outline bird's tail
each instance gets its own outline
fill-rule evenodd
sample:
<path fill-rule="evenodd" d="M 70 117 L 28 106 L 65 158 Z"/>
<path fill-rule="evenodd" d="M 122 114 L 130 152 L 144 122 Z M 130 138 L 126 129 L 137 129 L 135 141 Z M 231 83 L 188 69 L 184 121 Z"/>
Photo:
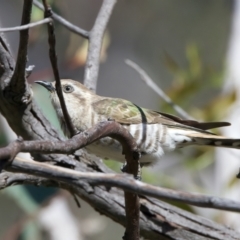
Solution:
<path fill-rule="evenodd" d="M 191 129 L 185 130 L 180 129 L 176 130 L 175 128 L 175 139 L 176 137 L 181 141 L 177 141 L 179 142 L 178 147 L 183 147 L 187 145 L 203 145 L 207 146 L 220 147 L 231 148 L 240 149 L 240 139 L 227 138 L 222 136 L 216 135 L 207 131 L 199 131 L 189 130 Z"/>
<path fill-rule="evenodd" d="M 192 139 L 195 144 L 200 145 L 212 146 L 216 147 L 220 147 L 231 148 L 240 149 L 240 139 L 224 138 L 226 137 L 219 136 L 215 136 L 207 137 L 204 136 L 200 137 L 193 137 Z"/>
<path fill-rule="evenodd" d="M 240 149 L 240 139 L 228 138 L 222 136 L 214 135 L 206 133 L 197 133 L 197 131 L 194 135 L 194 133 L 191 133 L 187 136 L 191 137 L 192 141 L 192 144 L 203 145 L 207 146 L 220 147 L 233 148 Z"/>

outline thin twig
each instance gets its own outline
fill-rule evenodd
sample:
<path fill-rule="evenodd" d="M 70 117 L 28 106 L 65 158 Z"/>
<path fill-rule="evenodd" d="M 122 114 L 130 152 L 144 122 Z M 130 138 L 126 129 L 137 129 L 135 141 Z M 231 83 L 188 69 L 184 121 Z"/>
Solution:
<path fill-rule="evenodd" d="M 41 25 L 42 25 L 51 21 L 53 20 L 50 18 L 45 18 L 45 19 L 32 23 L 20 26 L 13 27 L 7 28 L 0 28 L 0 32 L 5 32 L 20 31 L 31 28 Z"/>
<path fill-rule="evenodd" d="M 192 119 L 193 121 L 193 118 L 186 112 L 172 101 L 157 84 L 152 80 L 142 68 L 132 61 L 128 59 L 124 61 L 126 62 L 125 63 L 131 67 L 136 71 L 138 72 L 141 77 L 142 80 L 153 90 L 167 103 L 183 118 L 188 119 Z"/>
<path fill-rule="evenodd" d="M 57 62 L 57 55 L 55 49 L 56 42 L 54 30 L 53 22 L 49 22 L 48 25 L 48 33 L 49 39 L 48 37 L 49 47 L 49 54 L 54 74 L 54 76 L 56 83 L 55 87 L 60 103 L 65 121 L 67 126 L 68 131 L 72 137 L 77 134 L 77 131 L 74 126 L 72 122 L 66 106 L 62 91 L 61 82 L 58 69 Z M 43 0 L 45 11 L 45 17 L 52 17 L 52 11 L 46 0 Z"/>
<path fill-rule="evenodd" d="M 28 90 L 27 92 L 26 89 L 28 86 L 25 79 L 25 72 L 27 61 L 28 41 L 29 34 L 29 30 L 27 27 L 27 29 L 20 31 L 20 38 L 18 52 L 17 58 L 16 65 L 13 76 L 11 80 L 11 87 L 20 94 L 18 96 L 28 94 Z M 30 23 L 31 17 L 32 4 L 32 0 L 24 0 L 23 10 L 22 15 L 21 25 L 25 25 Z M 21 96 L 20 98 L 19 97 L 20 101 L 22 100 Z M 24 96 L 28 98 L 30 96 Z"/>
<path fill-rule="evenodd" d="M 74 33 L 75 33 L 87 39 L 89 38 L 89 32 L 83 29 L 82 29 L 75 25 L 71 23 L 59 15 L 53 12 L 52 13 L 52 18 L 60 23 L 65 27 Z M 42 4 L 36 0 L 33 0 L 33 4 L 40 9 L 44 11 L 44 8 Z"/>
<path fill-rule="evenodd" d="M 102 4 L 101 8 L 96 19 L 93 27 L 89 35 L 89 43 L 88 52 L 85 70 L 84 75 L 84 85 L 89 89 L 95 92 L 96 92 L 96 90 L 99 68 L 100 60 L 100 56 L 102 44 L 103 36 L 108 22 L 112 12 L 115 4 L 116 4 L 117 0 L 104 0 Z"/>
<path fill-rule="evenodd" d="M 69 184 L 73 186 L 78 187 L 81 181 L 85 181 L 94 186 L 104 185 L 110 187 L 116 187 L 129 192 L 144 196 L 147 196 L 162 200 L 169 200 L 192 205 L 198 207 L 218 209 L 236 212 L 240 212 L 240 203 L 235 201 L 221 198 L 198 194 L 194 194 L 182 191 L 178 191 L 170 189 L 167 189 L 155 186 L 135 180 L 133 179 L 132 175 L 109 173 L 83 172 L 76 171 L 69 169 L 51 165 L 35 161 L 30 161 L 27 159 L 16 157 L 12 163 L 7 168 L 8 171 L 16 171 L 20 173 L 34 174 L 34 176 L 44 177 Z M 0 186 L 2 188 L 5 186 Z"/>

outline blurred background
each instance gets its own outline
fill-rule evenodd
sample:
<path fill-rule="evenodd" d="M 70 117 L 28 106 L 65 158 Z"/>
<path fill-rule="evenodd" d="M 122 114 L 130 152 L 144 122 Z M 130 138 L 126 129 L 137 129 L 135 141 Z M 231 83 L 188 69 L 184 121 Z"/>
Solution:
<path fill-rule="evenodd" d="M 239 102 L 240 90 L 240 70 L 239 66 L 240 46 L 240 0 L 150 0 L 120 0 L 116 5 L 105 33 L 102 51 L 97 93 L 106 96 L 124 98 L 144 107 L 177 115 L 169 106 L 143 82 L 137 72 L 125 64 L 125 59 L 130 59 L 142 67 L 161 89 L 194 118 L 200 121 L 230 121 L 233 126 L 215 132 L 240 139 L 240 124 L 238 120 L 240 116 Z M 29 186 L 15 186 L 0 191 L 0 239 L 9 240 L 47 239 L 52 240 L 69 239 L 110 240 L 123 235 L 124 229 L 119 225 L 99 214 L 87 204 L 80 199 L 81 208 L 77 208 L 72 196 L 63 190 Z M 143 169 L 143 181 L 163 187 L 194 192 L 240 200 L 239 181 L 236 177 L 240 164 L 238 151 L 227 149 L 216 150 L 209 147 L 189 147 L 164 156 L 156 165 Z M 49 120 L 61 131 L 49 98 L 49 94 L 40 86 L 33 83 L 37 80 L 52 80 L 53 76 L 48 56 L 47 29 L 45 25 L 30 29 L 29 65 L 36 65 L 29 79 L 33 89 L 35 98 Z M 55 22 L 56 30 L 58 61 L 61 77 L 82 81 L 87 50 L 87 41 L 65 29 L 61 24 Z M 74 24 L 87 30 L 91 29 L 102 2 L 93 0 L 61 0 L 55 1 L 49 0 L 54 11 Z M 8 27 L 20 25 L 23 0 L 1 0 L 0 19 L 1 27 Z M 217 210 L 194 208 L 183 204 L 178 206 L 233 228 L 240 230 L 239 215 Z M 2 117 L 0 123 L 0 145 L 4 145 L 16 138 Z M 6 33 L 13 55 L 16 56 L 18 45 L 18 32 Z M 33 22 L 43 18 L 43 13 L 33 6 L 32 17 Z M 120 172 L 120 165 L 112 161 L 104 162 L 116 171 Z"/>

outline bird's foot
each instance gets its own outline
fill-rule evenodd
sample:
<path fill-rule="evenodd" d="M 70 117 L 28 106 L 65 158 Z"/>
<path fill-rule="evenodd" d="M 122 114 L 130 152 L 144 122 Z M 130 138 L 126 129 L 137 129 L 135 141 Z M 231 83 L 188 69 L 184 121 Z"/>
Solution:
<path fill-rule="evenodd" d="M 134 176 L 135 179 L 141 181 L 142 177 L 141 179 L 142 171 L 141 170 L 142 166 L 140 162 L 138 165 L 138 170 L 137 175 Z M 121 170 L 123 173 L 128 173 L 127 170 L 127 162 L 126 162 L 122 165 Z"/>

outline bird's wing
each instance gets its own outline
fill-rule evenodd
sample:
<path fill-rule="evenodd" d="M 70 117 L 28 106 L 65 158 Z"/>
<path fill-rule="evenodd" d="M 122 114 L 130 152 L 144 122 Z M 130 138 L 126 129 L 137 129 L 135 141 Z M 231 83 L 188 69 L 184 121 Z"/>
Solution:
<path fill-rule="evenodd" d="M 200 122 L 193 120 L 185 120 L 175 116 L 169 114 L 158 112 L 161 115 L 176 122 L 181 123 L 181 124 L 189 126 L 200 129 L 205 130 L 216 128 L 228 126 L 232 125 L 228 122 Z"/>
<path fill-rule="evenodd" d="M 98 114 L 103 115 L 120 123 L 125 124 L 136 124 L 144 122 L 149 123 L 153 123 L 154 119 L 155 116 L 156 118 L 159 114 L 155 112 L 150 113 L 147 109 L 143 109 L 134 104 L 129 101 L 122 99 L 121 99 L 104 98 L 104 99 L 94 102 L 92 106 L 93 106 L 94 111 Z"/>
<path fill-rule="evenodd" d="M 184 120 L 178 117 L 172 115 L 154 111 L 149 109 L 141 108 L 127 100 L 121 99 L 104 98 L 93 103 L 93 109 L 97 114 L 106 116 L 106 117 L 114 120 L 122 124 L 136 124 L 143 123 L 154 124 L 158 123 L 172 127 L 183 128 L 203 130 L 204 133 L 206 130 L 219 127 L 228 126 L 231 124 L 227 122 L 206 122 L 202 123 L 192 120 Z"/>

